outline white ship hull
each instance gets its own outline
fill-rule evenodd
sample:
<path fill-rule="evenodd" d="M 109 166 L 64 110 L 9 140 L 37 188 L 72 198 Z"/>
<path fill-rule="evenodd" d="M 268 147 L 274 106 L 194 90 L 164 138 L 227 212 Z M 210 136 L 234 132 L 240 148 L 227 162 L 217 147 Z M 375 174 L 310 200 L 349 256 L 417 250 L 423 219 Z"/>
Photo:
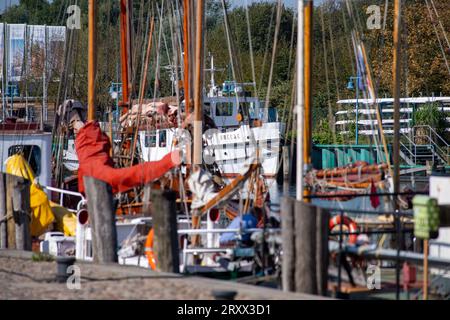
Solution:
<path fill-rule="evenodd" d="M 228 130 L 224 133 L 217 130 L 211 130 L 205 133 L 203 137 L 206 144 L 203 154 L 204 161 L 208 164 L 216 164 L 222 176 L 227 177 L 232 177 L 244 173 L 248 168 L 249 162 L 256 161 L 260 161 L 262 168 L 262 174 L 267 177 L 274 177 L 277 173 L 279 164 L 280 142 L 282 128 L 280 123 L 265 123 L 260 127 L 250 128 L 247 124 L 235 129 Z M 173 150 L 174 146 L 173 142 L 175 136 L 179 133 L 178 129 L 163 129 L 161 130 L 156 130 L 150 133 L 140 132 L 140 136 L 141 154 L 144 161 L 156 161 L 161 159 Z"/>

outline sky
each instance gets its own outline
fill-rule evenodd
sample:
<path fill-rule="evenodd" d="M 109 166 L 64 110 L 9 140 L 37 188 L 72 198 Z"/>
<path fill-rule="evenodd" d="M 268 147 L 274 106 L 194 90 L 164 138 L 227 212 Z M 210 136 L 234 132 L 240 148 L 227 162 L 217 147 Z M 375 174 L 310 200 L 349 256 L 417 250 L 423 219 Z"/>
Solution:
<path fill-rule="evenodd" d="M 1 13 L 8 7 L 12 5 L 18 4 L 19 2 L 19 0 L 0 0 L 0 13 Z"/>
<path fill-rule="evenodd" d="M 297 6 L 297 0 L 283 0 L 283 3 L 287 6 L 294 8 L 298 7 Z M 246 1 L 246 0 L 231 0 L 233 1 L 235 5 L 245 5 Z M 319 4 L 325 0 L 315 0 L 314 2 L 315 4 Z M 247 0 L 248 2 L 249 3 L 254 2 L 258 2 L 262 0 Z M 269 0 L 272 2 L 276 2 L 276 0 Z M 268 0 L 264 0 L 262 1 L 266 1 Z"/>
<path fill-rule="evenodd" d="M 0 14 L 7 6 L 16 4 L 20 1 L 18 0 L 0 0 Z M 283 0 L 284 4 L 289 7 L 296 8 L 297 4 L 297 0 Z M 237 6 L 246 4 L 246 0 L 232 0 L 232 2 Z M 314 0 L 315 4 L 319 4 L 324 0 Z M 249 3 L 261 1 L 261 0 L 247 0 Z M 277 1 L 275 0 L 271 0 L 269 1 L 275 2 Z M 269 0 L 262 0 L 264 1 L 268 1 Z"/>

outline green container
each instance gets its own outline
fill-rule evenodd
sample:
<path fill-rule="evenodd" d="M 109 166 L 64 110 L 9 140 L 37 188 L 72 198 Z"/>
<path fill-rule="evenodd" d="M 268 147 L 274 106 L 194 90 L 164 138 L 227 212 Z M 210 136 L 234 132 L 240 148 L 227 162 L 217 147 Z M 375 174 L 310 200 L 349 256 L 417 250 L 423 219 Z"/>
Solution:
<path fill-rule="evenodd" d="M 439 227 L 439 207 L 436 200 L 428 196 L 418 195 L 413 198 L 414 220 L 414 232 L 415 236 L 419 238 L 424 239 L 436 238 L 438 233 Z"/>
<path fill-rule="evenodd" d="M 335 158 L 335 154 L 333 151 L 333 150 L 326 149 L 322 149 L 322 168 L 325 169 L 335 168 L 336 166 Z"/>
<path fill-rule="evenodd" d="M 373 155 L 369 150 L 365 149 L 361 149 L 361 158 L 360 160 L 364 161 L 370 164 L 374 164 L 374 159 Z"/>

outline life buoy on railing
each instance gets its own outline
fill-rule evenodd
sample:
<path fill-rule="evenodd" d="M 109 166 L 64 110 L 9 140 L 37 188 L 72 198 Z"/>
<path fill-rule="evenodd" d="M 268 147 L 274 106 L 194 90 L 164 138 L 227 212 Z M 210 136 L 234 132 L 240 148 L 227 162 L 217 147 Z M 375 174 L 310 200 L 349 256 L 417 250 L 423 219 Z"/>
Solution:
<path fill-rule="evenodd" d="M 154 254 L 153 248 L 154 238 L 154 230 L 155 229 L 151 228 L 147 236 L 144 249 L 148 262 L 149 265 L 152 270 L 156 270 L 156 260 Z"/>
<path fill-rule="evenodd" d="M 343 219 L 342 224 L 348 228 L 349 232 L 353 233 L 358 231 L 358 227 L 356 223 L 350 218 L 346 216 L 343 216 Z M 335 227 L 339 227 L 341 223 L 341 216 L 339 215 L 335 215 L 337 216 L 332 217 L 329 222 L 329 229 L 330 231 L 334 229 Z M 358 235 L 356 234 L 350 234 L 348 240 L 349 244 L 356 244 Z"/>

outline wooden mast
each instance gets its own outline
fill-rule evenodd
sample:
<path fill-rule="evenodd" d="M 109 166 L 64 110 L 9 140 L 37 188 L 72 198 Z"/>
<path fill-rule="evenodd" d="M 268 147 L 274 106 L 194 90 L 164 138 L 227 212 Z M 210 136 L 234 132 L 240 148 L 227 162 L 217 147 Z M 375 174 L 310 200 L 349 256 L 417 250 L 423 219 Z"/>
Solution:
<path fill-rule="evenodd" d="M 88 25 L 89 29 L 88 42 L 88 121 L 95 120 L 95 90 L 96 68 L 96 4 L 96 0 L 89 0 L 89 8 Z"/>
<path fill-rule="evenodd" d="M 125 114 L 128 110 L 129 104 L 129 93 L 130 89 L 129 74 L 128 62 L 129 58 L 128 45 L 129 41 L 128 24 L 128 0 L 120 0 L 120 21 L 121 51 L 121 66 L 122 88 L 122 97 L 121 106 L 123 107 L 121 114 Z"/>
<path fill-rule="evenodd" d="M 136 147 L 138 138 L 138 134 L 141 121 L 142 106 L 144 100 L 145 92 L 147 81 L 148 68 L 150 60 L 153 39 L 154 25 L 154 16 L 151 17 L 151 22 L 148 36 L 148 40 L 146 53 L 142 81 L 140 89 L 139 98 L 139 105 L 137 119 L 136 124 L 137 122 L 137 127 L 134 133 L 134 137 L 132 147 L 131 154 L 131 158 L 130 165 L 132 165 L 135 154 Z"/>
<path fill-rule="evenodd" d="M 183 16 L 183 24 L 184 44 L 183 42 L 184 49 L 184 53 L 183 57 L 184 61 L 184 76 L 183 83 L 185 102 L 185 109 L 186 119 L 189 114 L 190 89 L 189 82 L 189 71 L 190 73 L 189 64 L 189 28 L 190 6 L 190 0 L 183 0 L 184 15 Z"/>
<path fill-rule="evenodd" d="M 198 0 L 196 6 L 196 22 L 197 26 L 196 31 L 196 39 L 195 56 L 196 62 L 194 96 L 194 105 L 193 142 L 194 146 L 193 159 L 193 163 L 198 165 L 202 163 L 202 122 L 203 118 L 202 97 L 202 92 L 203 58 L 203 33 L 204 11 L 204 0 Z"/>
<path fill-rule="evenodd" d="M 297 139 L 296 137 L 297 145 L 297 154 L 296 189 L 296 199 L 299 201 L 303 201 L 304 182 L 303 161 L 303 145 L 304 113 L 304 58 L 303 60 L 304 50 L 304 0 L 298 0 L 298 11 L 297 54 Z"/>
<path fill-rule="evenodd" d="M 394 19 L 393 48 L 393 70 L 392 68 L 393 78 L 394 114 L 394 134 L 393 147 L 394 173 L 393 180 L 395 197 L 398 197 L 398 193 L 400 192 L 400 159 L 399 155 L 400 147 L 399 145 L 400 141 L 400 88 L 401 66 L 400 61 L 401 37 L 400 33 L 401 23 L 401 0 L 395 0 L 394 5 Z M 400 280 L 400 262 L 397 256 L 396 267 L 396 281 L 397 285 L 396 292 L 396 299 L 400 300 L 400 290 L 399 286 Z M 399 203 L 398 198 L 395 198 L 394 204 L 397 211 L 399 208 Z M 397 242 L 401 241 L 400 237 L 400 233 L 397 233 Z M 400 224 L 400 221 L 396 222 Z"/>
<path fill-rule="evenodd" d="M 304 168 L 309 168 L 311 165 L 312 127 L 312 115 L 311 111 L 312 105 L 312 96 L 311 92 L 312 88 L 311 83 L 312 53 L 312 37 L 313 29 L 312 31 L 313 11 L 313 0 L 307 0 L 304 9 L 304 113 L 303 148 L 303 164 Z M 305 188 L 303 193 L 305 196 L 309 195 L 309 190 Z M 310 202 L 309 198 L 305 198 L 303 202 Z"/>
<path fill-rule="evenodd" d="M 110 186 L 104 182 L 88 176 L 83 177 L 86 192 L 90 223 L 92 227 L 92 242 L 94 262 L 101 263 L 112 263 L 117 262 L 117 251 L 116 249 L 117 235 L 115 223 L 115 218 L 113 202 L 113 195 Z M 97 0 L 89 0 L 89 10 L 88 23 L 89 27 L 88 48 L 88 120 L 95 120 L 95 91 L 96 69 L 96 60 L 97 56 L 96 45 L 96 12 Z"/>
<path fill-rule="evenodd" d="M 394 193 L 398 193 L 400 190 L 400 178 L 399 174 L 400 168 L 399 157 L 400 123 L 400 71 L 401 73 L 400 64 L 400 46 L 401 48 L 400 40 L 401 42 L 400 36 L 401 18 L 400 14 L 401 6 L 401 0 L 395 0 L 394 17 L 394 30 L 393 39 L 394 43 L 393 54 L 393 85 L 394 107 L 394 140 L 393 144 L 394 176 Z"/>

